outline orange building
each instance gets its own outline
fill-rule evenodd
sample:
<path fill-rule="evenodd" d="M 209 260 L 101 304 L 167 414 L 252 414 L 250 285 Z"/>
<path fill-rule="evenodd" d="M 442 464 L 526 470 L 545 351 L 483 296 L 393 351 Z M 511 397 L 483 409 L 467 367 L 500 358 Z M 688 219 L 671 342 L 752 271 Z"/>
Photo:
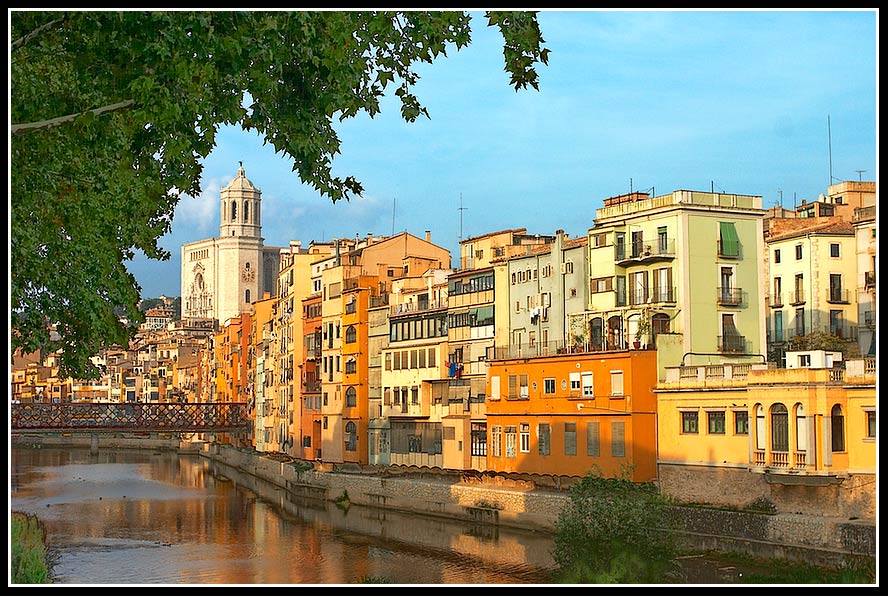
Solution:
<path fill-rule="evenodd" d="M 302 439 L 301 448 L 302 458 L 308 460 L 320 459 L 322 438 L 321 429 L 322 418 L 321 409 L 321 383 L 318 362 L 321 357 L 322 325 L 322 301 L 320 293 L 316 293 L 302 301 L 302 330 L 304 345 L 304 359 L 301 365 L 301 395 L 303 404 L 300 424 Z"/>
<path fill-rule="evenodd" d="M 487 465 L 490 471 L 579 476 L 594 471 L 608 477 L 622 477 L 625 472 L 636 483 L 656 480 L 656 399 L 653 389 L 657 381 L 657 352 L 650 350 L 642 350 L 584 353 L 567 353 L 538 357 L 511 358 L 506 347 L 489 364 L 487 413 L 488 431 Z"/>
<path fill-rule="evenodd" d="M 344 280 L 345 288 L 342 294 L 342 345 L 341 350 L 343 365 L 342 388 L 343 403 L 342 408 L 343 440 L 342 453 L 344 462 L 368 464 L 368 448 L 366 438 L 368 434 L 369 403 L 368 399 L 369 375 L 368 333 L 369 329 L 368 308 L 370 294 L 375 292 L 379 281 L 377 276 L 369 275 L 362 275 Z M 365 439 L 362 444 L 358 444 L 361 437 Z"/>

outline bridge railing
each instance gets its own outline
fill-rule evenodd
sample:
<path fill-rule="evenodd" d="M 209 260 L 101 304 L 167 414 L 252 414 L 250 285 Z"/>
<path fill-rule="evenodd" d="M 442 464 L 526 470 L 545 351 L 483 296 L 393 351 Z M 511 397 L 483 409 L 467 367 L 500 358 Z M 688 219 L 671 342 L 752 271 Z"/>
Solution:
<path fill-rule="evenodd" d="M 245 403 L 215 403 L 31 403 L 11 404 L 11 431 L 37 430 L 95 430 L 178 431 L 197 432 L 246 430 L 250 424 Z"/>

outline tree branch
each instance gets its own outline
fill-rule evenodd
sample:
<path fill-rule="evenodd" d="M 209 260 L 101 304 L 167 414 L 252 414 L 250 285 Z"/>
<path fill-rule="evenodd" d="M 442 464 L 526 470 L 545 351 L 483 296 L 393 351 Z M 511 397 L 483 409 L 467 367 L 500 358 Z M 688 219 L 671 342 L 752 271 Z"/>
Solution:
<path fill-rule="evenodd" d="M 60 18 L 47 23 L 26 35 L 12 42 L 12 50 L 17 49 L 27 43 L 45 30 L 63 22 L 64 18 Z"/>
<path fill-rule="evenodd" d="M 73 120 L 83 114 L 91 112 L 93 115 L 98 116 L 102 114 L 126 109 L 135 104 L 135 100 L 126 100 L 117 103 L 79 113 L 71 114 L 43 121 L 20 124 L 15 124 L 11 126 L 11 134 L 17 134 L 27 132 L 39 129 L 57 126 Z"/>

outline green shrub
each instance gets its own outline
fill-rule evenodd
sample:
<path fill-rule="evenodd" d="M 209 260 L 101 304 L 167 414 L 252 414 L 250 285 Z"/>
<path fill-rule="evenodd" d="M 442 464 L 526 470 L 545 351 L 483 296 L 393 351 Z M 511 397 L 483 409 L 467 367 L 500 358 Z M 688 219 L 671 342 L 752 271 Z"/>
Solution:
<path fill-rule="evenodd" d="M 11 545 L 12 549 L 11 566 L 11 578 L 13 584 L 49 584 L 48 554 L 45 529 L 35 515 L 18 512 L 13 512 L 11 519 Z"/>
<path fill-rule="evenodd" d="M 622 478 L 605 478 L 591 472 L 570 489 L 570 501 L 560 513 L 555 526 L 553 557 L 559 568 L 557 574 L 558 580 L 567 583 L 661 583 L 675 567 L 673 560 L 676 553 L 674 534 L 669 528 L 667 500 L 660 495 L 652 483 L 633 483 L 625 471 Z"/>

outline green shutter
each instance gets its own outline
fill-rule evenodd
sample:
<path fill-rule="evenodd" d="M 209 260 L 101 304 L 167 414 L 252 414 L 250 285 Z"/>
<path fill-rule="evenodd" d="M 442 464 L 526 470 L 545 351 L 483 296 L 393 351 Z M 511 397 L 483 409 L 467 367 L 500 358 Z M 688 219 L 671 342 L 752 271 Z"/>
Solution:
<path fill-rule="evenodd" d="M 720 222 L 721 255 L 737 257 L 739 256 L 739 240 L 733 222 Z"/>

